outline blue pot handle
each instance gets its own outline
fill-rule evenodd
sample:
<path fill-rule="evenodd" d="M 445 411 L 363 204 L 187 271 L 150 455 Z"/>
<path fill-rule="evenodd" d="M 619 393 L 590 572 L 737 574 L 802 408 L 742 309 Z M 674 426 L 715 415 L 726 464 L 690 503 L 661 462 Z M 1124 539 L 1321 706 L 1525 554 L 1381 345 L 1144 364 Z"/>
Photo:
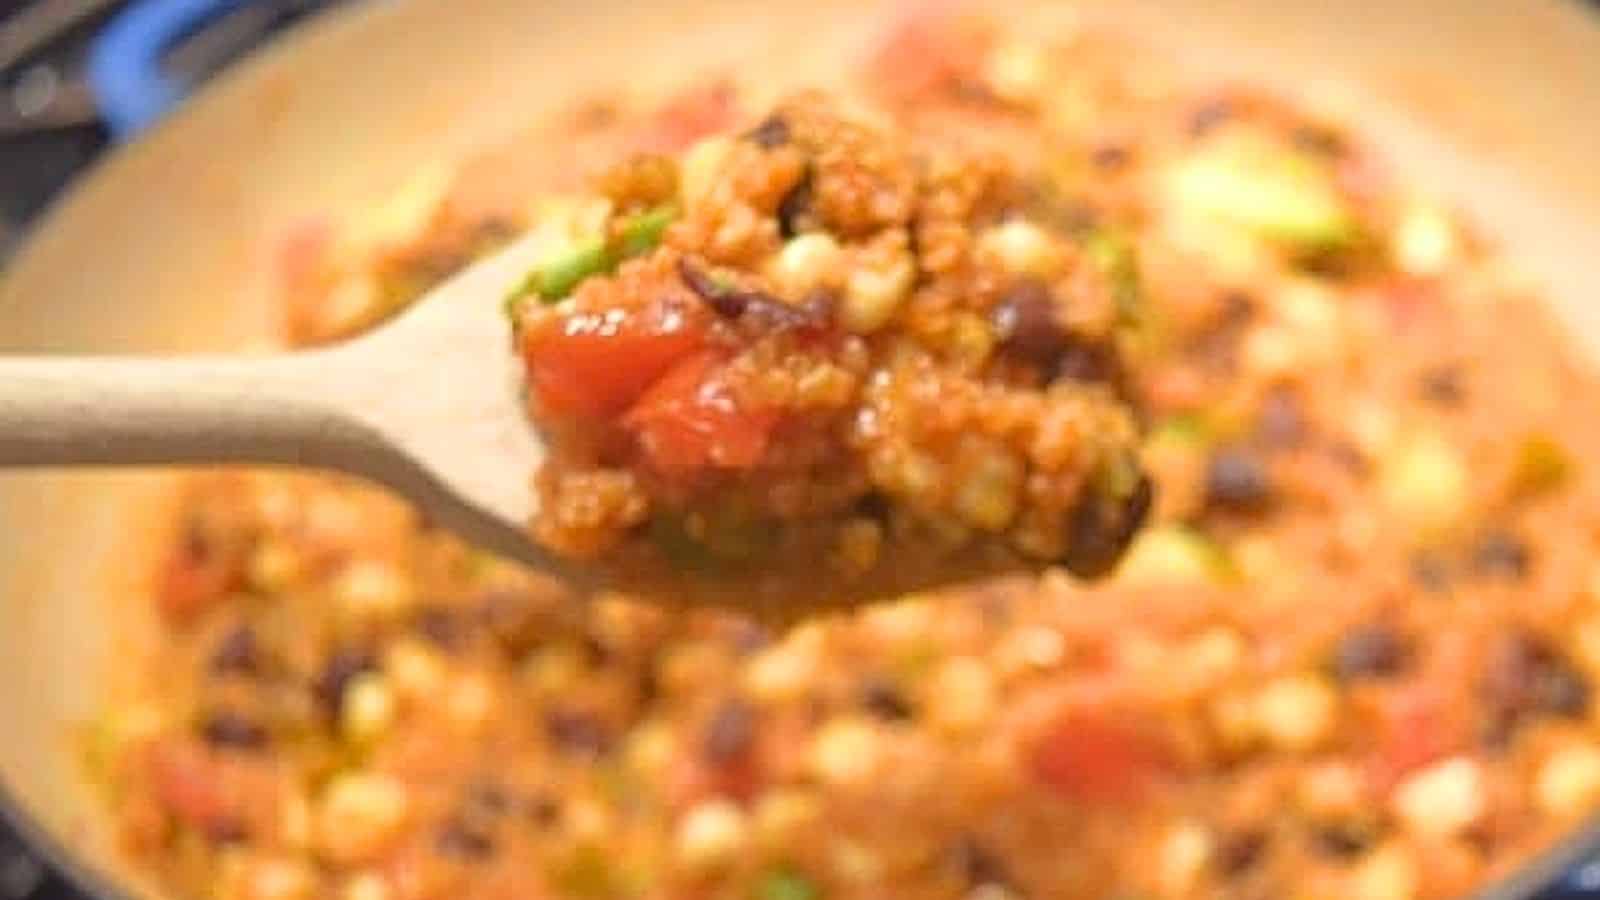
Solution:
<path fill-rule="evenodd" d="M 117 139 L 126 140 L 156 122 L 182 100 L 191 86 L 167 74 L 162 67 L 163 56 L 173 45 L 202 26 L 242 6 L 250 0 L 140 0 L 115 17 L 95 39 L 88 54 L 87 79 L 108 128 Z"/>

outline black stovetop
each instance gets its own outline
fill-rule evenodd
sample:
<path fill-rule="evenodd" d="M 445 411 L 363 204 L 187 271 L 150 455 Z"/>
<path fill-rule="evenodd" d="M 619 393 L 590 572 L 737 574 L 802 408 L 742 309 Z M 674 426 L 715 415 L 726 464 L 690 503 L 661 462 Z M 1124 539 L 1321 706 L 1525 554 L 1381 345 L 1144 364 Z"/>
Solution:
<path fill-rule="evenodd" d="M 137 0 L 0 0 L 0 267 L 26 227 L 68 183 L 114 144 L 110 129 L 96 114 L 83 89 L 81 77 L 89 44 L 112 17 L 137 4 Z M 241 8 L 236 13 L 182 39 L 165 60 L 167 69 L 196 84 L 292 22 L 342 0 L 228 0 Z M 0 821 L 0 900 L 92 900 L 78 893 L 27 848 L 23 840 Z M 1548 893 L 1539 900 L 1600 900 L 1600 860 L 1574 871 L 1563 889 Z M 37 128 L 18 121 L 18 108 L 34 113 Z"/>

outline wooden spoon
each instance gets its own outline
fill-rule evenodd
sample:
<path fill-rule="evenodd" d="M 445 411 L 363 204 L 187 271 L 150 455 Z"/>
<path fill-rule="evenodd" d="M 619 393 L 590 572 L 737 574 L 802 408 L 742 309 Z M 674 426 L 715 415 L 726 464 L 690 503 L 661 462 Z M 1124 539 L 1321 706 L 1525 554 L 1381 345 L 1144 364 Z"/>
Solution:
<path fill-rule="evenodd" d="M 530 479 L 543 454 L 543 444 L 524 413 L 519 367 L 501 300 L 532 266 L 538 248 L 526 237 L 437 288 L 394 320 L 356 340 L 327 348 L 275 356 L 150 358 L 0 357 L 0 465 L 27 466 L 241 463 L 324 467 L 371 478 L 407 496 L 438 523 L 490 551 L 569 577 L 579 574 L 531 542 L 525 528 L 537 511 Z"/>

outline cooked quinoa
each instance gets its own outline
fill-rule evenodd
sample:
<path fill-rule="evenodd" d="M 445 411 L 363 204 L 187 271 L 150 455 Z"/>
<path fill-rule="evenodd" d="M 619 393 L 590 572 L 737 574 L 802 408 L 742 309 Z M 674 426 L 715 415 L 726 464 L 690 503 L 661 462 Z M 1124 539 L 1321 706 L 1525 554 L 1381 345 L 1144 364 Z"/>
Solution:
<path fill-rule="evenodd" d="M 552 242 L 511 302 L 534 415 L 551 446 L 538 478 L 537 540 L 566 556 L 607 562 L 617 576 L 655 588 L 690 572 L 690 591 L 830 595 L 923 585 L 942 577 L 1057 563 L 1088 577 L 1110 570 L 1149 511 L 1152 491 L 1137 458 L 1138 427 L 1121 385 L 1117 275 L 1091 254 L 1095 232 L 1042 223 L 1035 208 L 1046 178 L 997 153 L 979 153 L 933 135 L 872 126 L 843 111 L 840 98 L 810 94 L 785 102 L 743 135 L 702 138 L 681 157 L 633 156 L 596 179 L 600 193 L 574 201 L 594 235 Z"/>
<path fill-rule="evenodd" d="M 1149 520 L 1111 576 L 1090 582 L 1061 567 L 814 617 L 782 629 L 724 611 L 654 607 L 618 594 L 590 596 L 470 550 L 376 489 L 324 475 L 234 472 L 194 480 L 155 595 L 163 642 L 125 673 L 142 698 L 106 711 L 88 746 L 129 857 L 178 896 L 249 900 L 486 898 L 824 900 L 1061 898 L 1387 900 L 1459 897 L 1516 867 L 1600 808 L 1600 733 L 1591 681 L 1600 674 L 1600 489 L 1584 462 L 1600 455 L 1600 432 L 1570 404 L 1598 387 L 1508 265 L 1445 208 L 1402 187 L 1352 133 L 1261 91 L 1162 78 L 1151 59 L 1093 34 L 1047 41 L 963 21 L 919 19 L 887 37 L 852 101 L 926 157 L 902 178 L 917 203 L 917 283 L 881 330 L 839 338 L 864 347 L 857 370 L 825 354 L 846 379 L 891 363 L 879 341 L 908 334 L 907 363 L 936 369 L 933 397 L 893 397 L 1037 466 L 1044 457 L 989 428 L 1000 407 L 938 392 L 976 380 L 1039 402 L 1123 402 L 1139 416 L 1139 464 L 1156 485 Z M 533 227 L 571 246 L 661 208 L 669 166 L 637 159 L 731 153 L 715 172 L 748 172 L 788 197 L 811 129 L 848 128 L 806 96 L 767 118 L 712 82 L 656 105 L 589 102 L 507 157 L 530 184 L 518 197 L 493 162 L 420 177 L 370 220 L 307 227 L 286 244 L 283 269 L 291 339 L 329 341 L 376 321 L 476 254 Z M 743 354 L 802 354 L 801 328 L 743 330 L 759 308 L 806 323 L 811 309 L 755 263 L 822 232 L 850 256 L 909 253 L 912 229 L 832 226 L 817 183 L 808 220 L 786 237 L 766 206 L 724 257 L 706 228 L 743 206 L 686 201 L 688 162 L 676 167 L 675 212 L 657 248 L 578 288 L 569 305 L 524 309 L 523 339 L 578 309 L 674 296 Z M 1115 347 L 1118 376 L 1105 379 L 1100 354 L 1053 359 L 1058 388 L 997 310 L 1019 286 L 1006 277 L 967 293 L 983 235 L 1021 230 L 1062 256 L 1062 270 L 1023 292 L 1051 299 L 1049 322 L 1071 347 Z M 639 492 L 590 468 L 592 500 L 602 537 Z M 686 283 L 702 276 L 748 301 L 732 322 Z M 868 488 L 818 479 L 802 486 L 856 500 Z M 613 208 L 585 219 L 597 183 Z M 1067 508 L 1029 495 L 1016 510 Z M 779 440 L 757 454 L 803 452 Z M 935 275 L 946 257 L 967 275 Z"/>

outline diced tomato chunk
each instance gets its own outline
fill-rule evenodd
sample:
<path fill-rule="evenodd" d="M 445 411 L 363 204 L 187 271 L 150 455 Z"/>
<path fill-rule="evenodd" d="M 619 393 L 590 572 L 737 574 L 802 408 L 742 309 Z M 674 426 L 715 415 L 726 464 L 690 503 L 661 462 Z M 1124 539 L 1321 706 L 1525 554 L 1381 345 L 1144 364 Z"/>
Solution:
<path fill-rule="evenodd" d="M 953 12 L 956 4 L 944 2 L 920 3 L 890 30 L 870 63 L 875 85 L 892 97 L 908 100 L 950 87 L 966 75 L 976 70 L 988 43 L 988 36 L 969 21 L 963 21 Z"/>
<path fill-rule="evenodd" d="M 193 741 L 169 739 L 157 742 L 150 747 L 148 761 L 151 783 L 161 804 L 174 816 L 185 824 L 198 828 L 210 829 L 229 822 L 233 813 L 224 790 L 220 769 L 204 747 Z"/>
<path fill-rule="evenodd" d="M 1136 799 L 1171 763 L 1171 750 L 1161 736 L 1140 725 L 1136 718 L 1109 710 L 1070 706 L 1063 709 L 1037 738 L 1031 749 L 1030 766 L 1037 780 L 1066 798 L 1079 802 L 1113 804 Z"/>
<path fill-rule="evenodd" d="M 180 624 L 190 621 L 221 599 L 237 580 L 238 573 L 234 562 L 218 554 L 206 554 L 185 546 L 166 563 L 156 597 L 156 605 L 165 618 L 174 623 Z"/>
<path fill-rule="evenodd" d="M 543 413 L 598 418 L 614 416 L 631 406 L 649 386 L 682 359 L 701 348 L 704 338 L 703 327 L 691 318 L 656 307 L 637 312 L 584 313 L 548 321 L 523 333 L 522 350 L 533 395 Z"/>
<path fill-rule="evenodd" d="M 701 353 L 682 362 L 654 384 L 624 418 L 624 425 L 633 432 L 648 461 L 662 471 L 712 467 L 734 469 L 753 467 L 763 457 L 778 416 L 769 410 L 747 408 L 739 403 L 722 376 L 722 362 L 715 353 Z"/>
<path fill-rule="evenodd" d="M 1369 765 L 1369 777 L 1378 792 L 1386 792 L 1412 772 L 1454 751 L 1459 746 L 1462 728 L 1457 717 L 1452 716 L 1446 693 L 1426 684 L 1421 684 L 1399 691 L 1387 698 L 1379 710 L 1377 749 Z"/>
<path fill-rule="evenodd" d="M 715 81 L 694 87 L 675 96 L 657 111 L 642 139 L 642 150 L 659 153 L 675 153 L 683 151 L 700 139 L 732 128 L 737 116 L 737 95 L 732 85 L 724 81 Z"/>

